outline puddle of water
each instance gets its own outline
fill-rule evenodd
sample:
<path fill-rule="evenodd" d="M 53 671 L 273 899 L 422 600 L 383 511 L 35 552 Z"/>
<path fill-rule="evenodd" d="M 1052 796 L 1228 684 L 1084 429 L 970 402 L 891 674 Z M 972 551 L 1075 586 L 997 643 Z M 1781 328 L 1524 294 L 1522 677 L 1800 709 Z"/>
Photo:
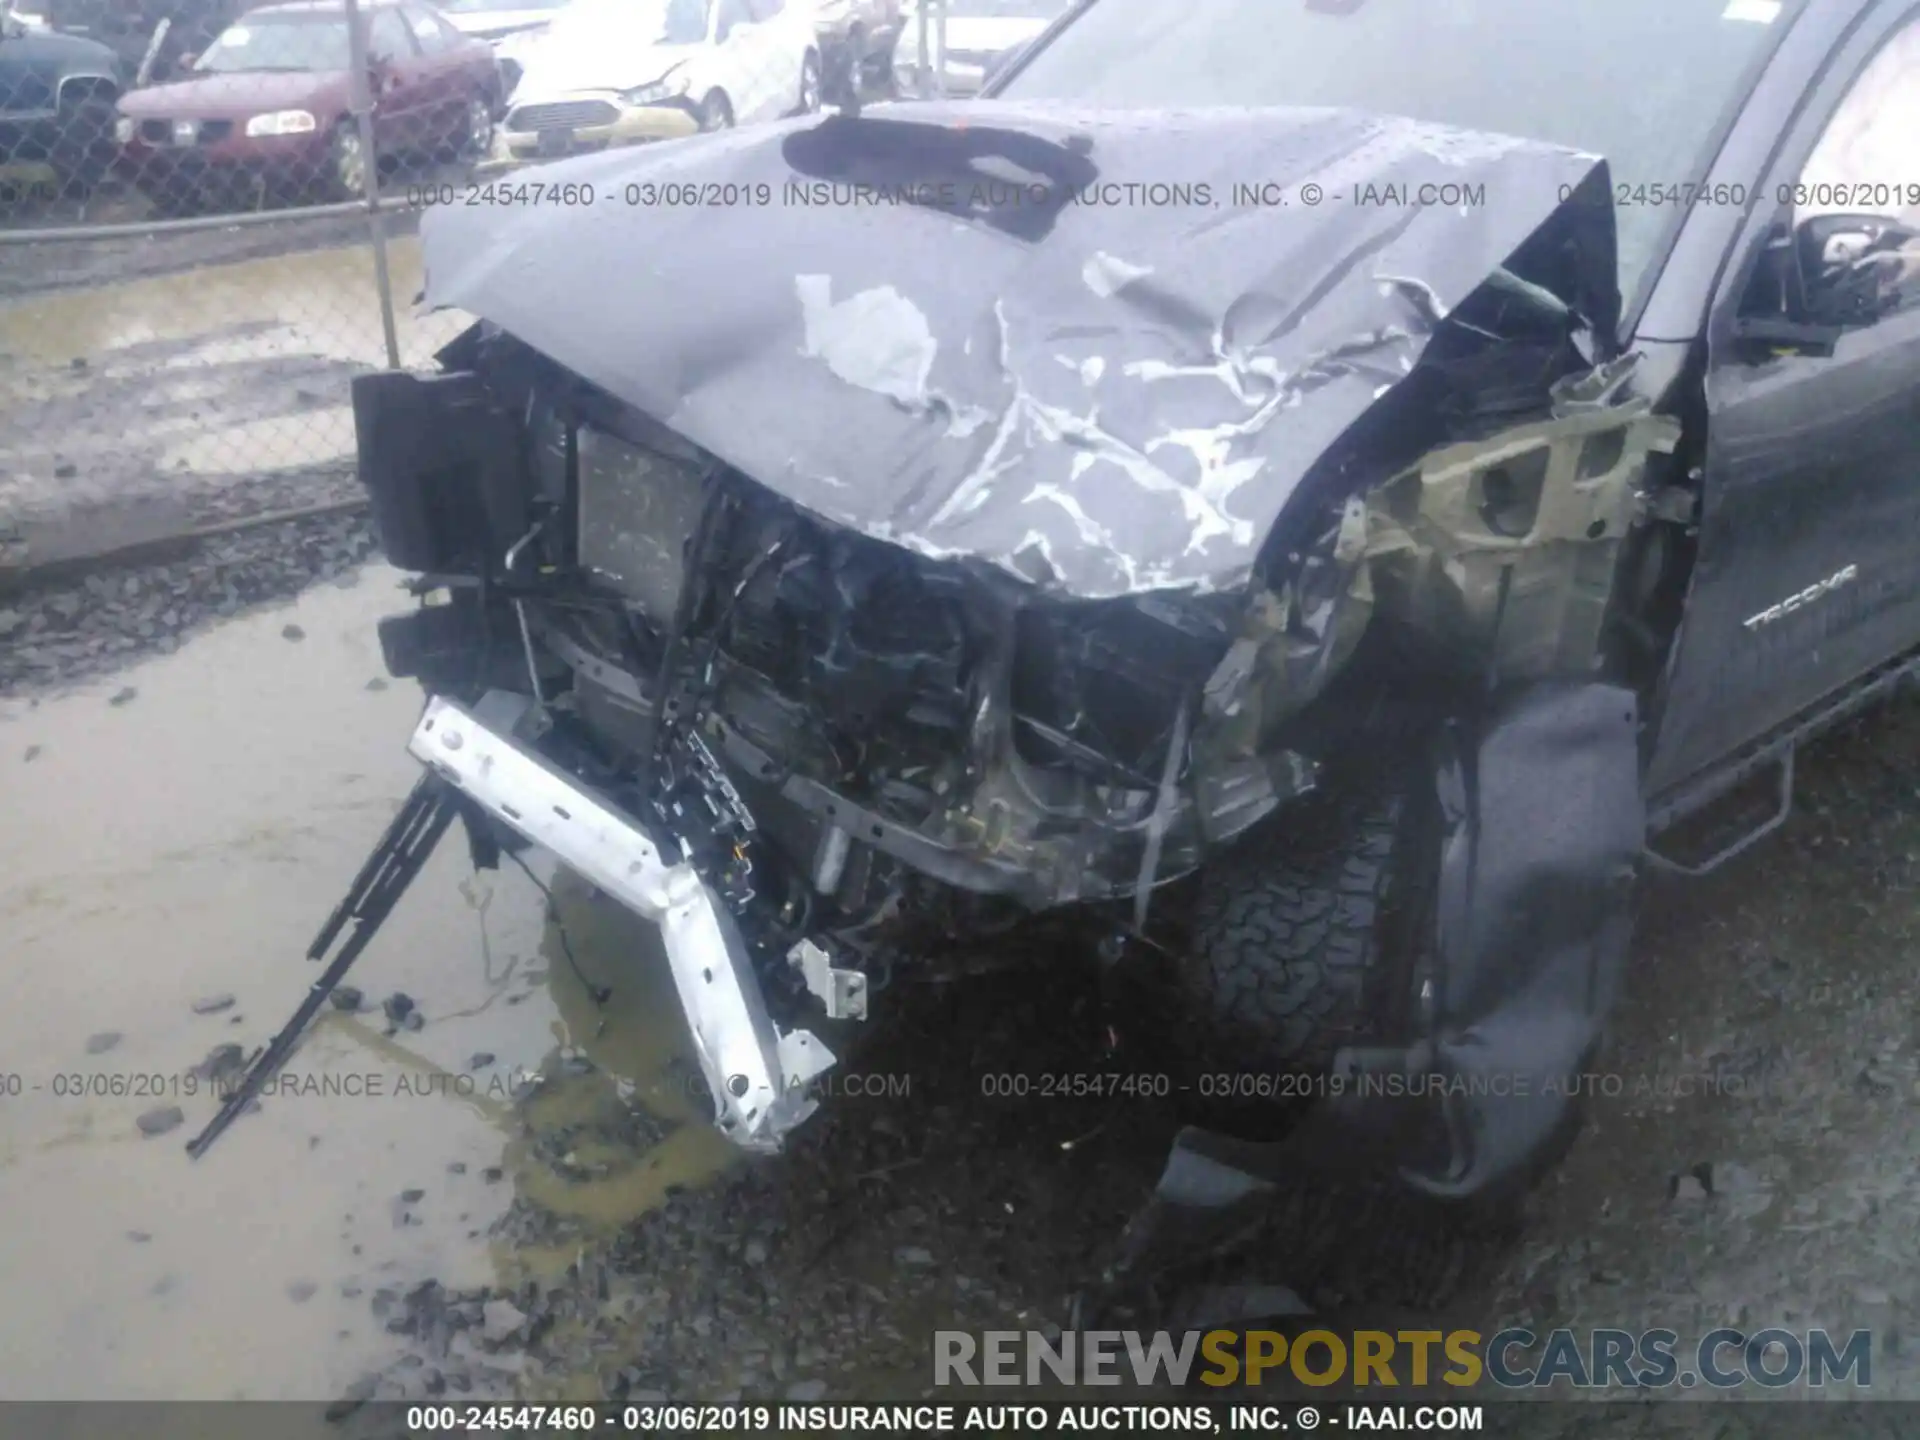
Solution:
<path fill-rule="evenodd" d="M 96 360 L 121 347 L 155 340 L 187 343 L 215 337 L 236 326 L 280 325 L 295 333 L 270 353 L 317 354 L 345 360 L 379 364 L 385 356 L 370 246 L 348 246 L 203 267 L 188 272 L 24 299 L 0 308 L 0 350 L 62 367 L 76 356 Z M 389 240 L 388 251 L 397 322 L 404 336 L 403 359 L 418 364 L 434 344 L 444 340 L 450 317 L 414 318 L 412 300 L 423 284 L 418 237 L 402 236 Z"/>
<path fill-rule="evenodd" d="M 12 1298 L 0 1311 L 0 1392 L 12 1398 L 326 1398 L 390 1356 L 394 1342 L 369 1312 L 371 1290 L 433 1277 L 452 1287 L 493 1282 L 507 1257 L 489 1249 L 488 1228 L 520 1188 L 610 1226 L 655 1203 L 667 1184 L 699 1180 L 732 1157 L 674 1077 L 687 1069 L 679 1010 L 641 922 L 565 883 L 555 887 L 577 963 L 614 997 L 597 1009 L 567 965 L 537 892 L 515 865 L 475 876 L 457 826 L 348 979 L 375 1000 L 401 989 L 419 1002 L 426 1028 L 386 1038 L 382 1018 L 325 1013 L 259 1112 L 243 1116 L 201 1162 L 182 1152 L 216 1104 L 186 1073 L 223 1041 L 253 1049 L 282 1025 L 315 975 L 303 951 L 418 772 L 403 746 L 421 701 L 411 684 L 366 690 L 381 669 L 373 621 L 404 607 L 393 571 L 375 567 L 354 588 L 325 587 L 204 634 L 172 654 L 58 698 L 0 706 L 0 759 L 9 800 L 0 823 L 0 926 L 11 939 L 0 1006 L 0 1065 L 22 1092 L 0 1099 L 0 1164 L 9 1212 L 0 1251 Z M 590 1145 L 576 1159 L 598 1177 L 570 1185 L 522 1134 L 509 1098 L 515 1082 L 573 1044 L 609 1069 L 550 1083 L 525 1112 L 539 1126 L 569 1123 L 631 1093 L 667 1120 L 692 1119 L 646 1154 Z M 187 1120 L 170 1134 L 143 1139 L 135 1118 L 176 1103 Z M 221 1013 L 194 1014 L 194 999 L 226 993 L 236 1002 Z M 89 1036 L 118 1031 L 113 1048 L 90 1054 Z"/>

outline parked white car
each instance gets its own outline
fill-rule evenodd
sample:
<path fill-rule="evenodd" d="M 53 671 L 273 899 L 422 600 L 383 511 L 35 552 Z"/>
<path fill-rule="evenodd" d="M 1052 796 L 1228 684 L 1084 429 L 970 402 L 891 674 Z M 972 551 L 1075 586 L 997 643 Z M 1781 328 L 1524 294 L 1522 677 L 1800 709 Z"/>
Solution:
<path fill-rule="evenodd" d="M 572 0 L 533 42 L 516 51 L 522 71 L 502 124 L 500 146 L 512 160 L 543 158 L 679 136 L 817 110 L 821 102 L 821 61 L 810 0 Z"/>
<path fill-rule="evenodd" d="M 51 28 L 44 10 L 44 0 L 6 0 L 0 6 L 0 15 L 12 20 L 28 30 L 35 32 L 45 32 Z"/>
<path fill-rule="evenodd" d="M 568 0 L 438 0 L 438 7 L 449 22 L 464 34 L 498 44 L 510 36 L 544 29 L 566 4 Z"/>
<path fill-rule="evenodd" d="M 928 28 L 926 47 L 930 62 L 927 91 L 958 97 L 975 95 L 981 89 L 987 75 L 1001 60 L 1042 33 L 1049 24 L 1069 8 L 1069 0 L 945 0 L 944 56 L 940 47 L 939 6 L 908 0 L 894 58 L 895 83 L 903 96 L 913 97 L 921 95 L 920 26 Z"/>

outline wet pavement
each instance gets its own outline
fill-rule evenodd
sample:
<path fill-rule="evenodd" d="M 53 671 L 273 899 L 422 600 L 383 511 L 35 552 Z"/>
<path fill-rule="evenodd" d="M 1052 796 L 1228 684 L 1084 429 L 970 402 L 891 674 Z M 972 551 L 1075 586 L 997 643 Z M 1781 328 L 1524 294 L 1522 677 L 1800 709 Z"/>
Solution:
<path fill-rule="evenodd" d="M 937 1320 L 984 1319 L 1061 1274 L 1022 1258 L 1026 1232 L 1081 1255 L 1095 1232 L 1057 1225 L 1113 1186 L 1105 1163 L 1075 1151 L 1116 1117 L 980 1106 L 968 1063 L 1036 1023 L 1032 1000 L 977 986 L 909 1012 L 883 1069 L 867 1067 L 788 1158 L 747 1168 L 709 1126 L 667 974 L 646 927 L 563 877 L 551 917 L 532 881 L 512 866 L 476 877 L 459 842 L 447 841 L 348 982 L 365 990 L 364 1014 L 328 1009 L 273 1091 L 197 1164 L 181 1148 L 216 1108 L 205 1067 L 223 1046 L 263 1044 L 312 979 L 302 950 L 414 776 L 402 745 L 420 703 L 411 686 L 383 684 L 372 622 L 401 604 L 394 573 L 375 565 L 280 604 L 201 627 L 174 652 L 65 689 L 16 689 L 0 706 L 9 803 L 0 826 L 0 918 L 12 940 L 0 1051 L 7 1056 L 3 1181 L 11 1215 L 0 1258 L 18 1296 L 0 1319 L 0 1394 L 39 1398 L 333 1397 L 379 1373 L 388 1394 L 647 1393 L 651 1387 L 779 1382 L 805 1396 L 831 1372 L 917 1394 L 923 1334 Z M 400 991 L 425 1021 L 396 1031 L 377 1004 Z"/>
<path fill-rule="evenodd" d="M 4 1157 L 9 1214 L 0 1260 L 16 1299 L 0 1311 L 0 1394 L 45 1398 L 265 1398 L 338 1393 L 383 1347 L 363 1294 L 426 1272 L 489 1278 L 488 1232 L 514 1188 L 484 1177 L 502 1158 L 501 1116 L 519 1070 L 536 1068 L 555 1044 L 556 1012 L 543 980 L 539 897 L 520 875 L 467 883 L 448 845 L 358 978 L 377 997 L 398 989 L 419 997 L 425 1028 L 386 1037 L 383 1016 L 329 1012 L 288 1068 L 288 1085 L 195 1165 L 181 1147 L 214 1110 L 211 1082 L 192 1073 L 218 1045 L 259 1045 L 296 1004 L 313 973 L 300 957 L 319 921 L 412 780 L 412 763 L 395 743 L 418 709 L 415 695 L 365 687 L 381 670 L 369 626 L 395 599 L 378 573 L 350 588 L 321 587 L 291 606 L 233 623 L 168 656 L 54 699 L 6 703 L 7 816 L 0 828 L 0 922 L 10 937 L 5 1031 L 8 1081 L 24 1091 L 5 1100 Z"/>
<path fill-rule="evenodd" d="M 0 307 L 0 415 L 7 419 L 0 445 L 0 564 L 44 563 L 252 514 L 357 498 L 348 382 L 353 375 L 387 363 L 371 248 L 363 244 L 214 265 L 179 274 L 19 299 Z M 388 247 L 402 364 L 421 365 L 466 322 L 455 314 L 415 317 L 410 303 L 421 287 L 417 240 L 403 235 Z"/>
<path fill-rule="evenodd" d="M 1133 1097 L 997 1097 L 991 1078 L 1101 1069 L 1103 1023 L 1082 954 L 1038 938 L 996 948 L 1010 971 L 875 997 L 890 1026 L 847 1055 L 826 1104 L 777 1160 L 743 1163 L 709 1130 L 670 985 L 645 927 L 529 855 L 555 906 L 513 865 L 476 876 L 455 832 L 350 977 L 367 1009 L 326 1012 L 278 1088 L 197 1164 L 181 1148 L 215 1109 L 209 1081 L 191 1077 L 219 1046 L 263 1044 L 313 977 L 301 953 L 416 773 L 403 748 L 420 696 L 383 678 L 372 622 L 404 604 L 388 568 L 348 566 L 345 539 L 310 562 L 324 581 L 284 604 L 264 588 L 77 665 L 72 686 L 0 674 L 0 926 L 10 938 L 0 1052 L 21 1093 L 0 1100 L 0 1180 L 11 1222 L 1 1234 L 0 1391 L 12 1397 L 442 1396 L 909 1399 L 928 1390 L 932 1330 L 1054 1326 L 1155 1174 L 1176 1117 L 1170 1104 Z M 1216 1279 L 1291 1284 L 1332 1326 L 1573 1325 L 1874 1328 L 1874 1393 L 1913 1393 L 1907 1329 L 1920 1302 L 1920 983 L 1912 966 L 1920 860 L 1920 706 L 1906 699 L 1816 746 L 1803 762 L 1800 811 L 1777 839 L 1705 884 L 1651 887 L 1615 1045 L 1599 1066 L 1592 1126 L 1513 1229 L 1443 1220 L 1391 1197 L 1301 1187 L 1281 1197 L 1263 1236 L 1214 1268 Z M 219 555 L 136 588 L 205 590 L 233 572 Z M 1577 1407 L 1543 1412 L 1528 1434 L 1585 1434 Z M 132 598 L 100 594 L 85 615 L 112 631 Z M 1695 1433 L 1644 1406 L 1629 1434 Z M 401 991 L 422 1019 L 395 1027 L 378 1006 Z"/>

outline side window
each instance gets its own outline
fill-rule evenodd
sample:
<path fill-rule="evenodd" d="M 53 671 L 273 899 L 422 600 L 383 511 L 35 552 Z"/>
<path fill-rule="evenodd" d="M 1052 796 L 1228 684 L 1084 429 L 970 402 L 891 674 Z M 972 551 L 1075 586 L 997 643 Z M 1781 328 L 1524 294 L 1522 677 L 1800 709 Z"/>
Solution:
<path fill-rule="evenodd" d="M 429 55 L 441 53 L 451 48 L 454 42 L 448 28 L 432 13 L 416 6 L 410 5 L 403 7 L 405 19 L 423 53 Z"/>
<path fill-rule="evenodd" d="M 373 11 L 369 32 L 369 52 L 374 58 L 390 62 L 411 59 L 417 52 L 411 33 L 395 7 L 387 6 Z"/>
<path fill-rule="evenodd" d="M 1826 308 L 1827 317 L 1868 323 L 1889 311 L 1920 306 L 1920 21 L 1910 21 L 1884 45 L 1858 76 L 1829 121 L 1802 171 L 1794 196 L 1793 217 L 1798 267 L 1814 309 Z"/>
<path fill-rule="evenodd" d="M 753 23 L 754 17 L 745 0 L 719 0 L 715 34 L 717 40 L 723 41 L 727 39 L 736 26 Z"/>

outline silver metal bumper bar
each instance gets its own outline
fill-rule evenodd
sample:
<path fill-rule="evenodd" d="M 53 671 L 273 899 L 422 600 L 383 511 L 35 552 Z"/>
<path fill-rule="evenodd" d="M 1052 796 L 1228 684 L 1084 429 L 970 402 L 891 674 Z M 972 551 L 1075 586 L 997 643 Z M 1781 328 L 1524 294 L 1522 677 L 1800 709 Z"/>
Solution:
<path fill-rule="evenodd" d="M 485 720 L 443 697 L 431 699 L 409 742 L 408 750 L 497 817 L 659 929 L 703 1072 L 715 1099 L 717 1127 L 743 1148 L 771 1153 L 816 1107 L 806 1083 L 836 1062 L 832 1052 L 807 1030 L 779 1033 L 766 1010 L 763 994 L 734 920 L 688 862 L 670 863 L 634 821 L 512 736 L 531 706 L 524 697 L 498 691 L 487 694 L 476 707 Z"/>

